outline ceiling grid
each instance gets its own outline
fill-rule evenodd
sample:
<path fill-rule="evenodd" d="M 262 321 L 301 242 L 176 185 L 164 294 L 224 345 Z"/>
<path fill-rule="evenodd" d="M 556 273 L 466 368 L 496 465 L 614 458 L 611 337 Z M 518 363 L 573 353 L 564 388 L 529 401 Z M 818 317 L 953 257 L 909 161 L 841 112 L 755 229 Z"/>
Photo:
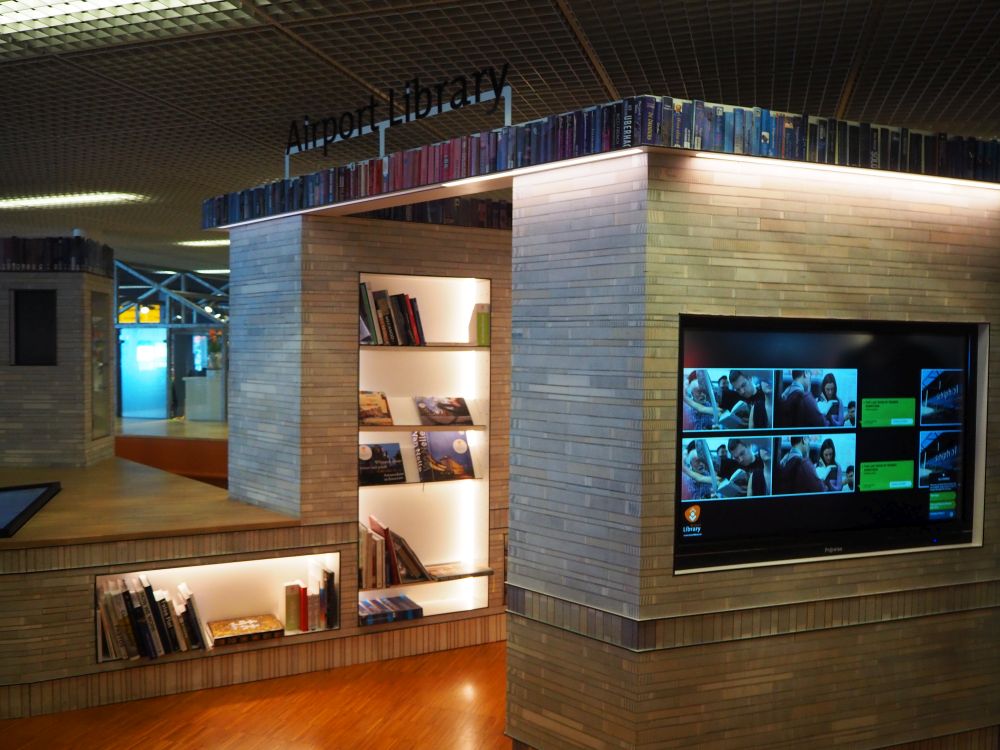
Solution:
<path fill-rule="evenodd" d="M 99 234 L 131 261 L 225 265 L 225 251 L 181 250 L 175 242 L 199 238 L 201 200 L 280 177 L 290 121 L 308 115 L 316 119 L 365 106 L 371 96 L 400 90 L 415 75 L 428 84 L 508 62 L 516 123 L 607 101 L 612 90 L 623 96 L 650 93 L 832 116 L 841 108 L 845 118 L 984 137 L 1000 137 L 1000 5 L 990 0 L 661 0 L 483 0 L 135 0 L 68 18 L 46 15 L 56 0 L 0 0 L 0 197 L 73 191 L 122 191 L 149 195 L 150 201 L 130 205 L 0 212 L 0 235 L 60 233 L 79 226 Z M 390 151 L 500 126 L 503 113 L 485 103 L 388 131 Z M 305 172 L 376 155 L 376 136 L 336 144 L 326 159 L 318 152 L 294 158 L 293 172 Z M 39 18 L 23 20 L 28 6 Z"/>

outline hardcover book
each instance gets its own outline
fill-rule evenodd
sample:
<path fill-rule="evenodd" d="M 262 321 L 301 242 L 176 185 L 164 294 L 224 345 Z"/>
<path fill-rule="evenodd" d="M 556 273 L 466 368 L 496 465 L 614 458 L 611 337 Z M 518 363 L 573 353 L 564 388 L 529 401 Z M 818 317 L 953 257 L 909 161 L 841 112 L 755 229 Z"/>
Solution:
<path fill-rule="evenodd" d="M 464 398 L 458 397 L 417 396 L 413 398 L 417 407 L 422 425 L 472 425 L 473 421 L 467 405 Z"/>
<path fill-rule="evenodd" d="M 393 422 L 386 396 L 383 392 L 375 391 L 359 391 L 359 425 L 366 426 L 391 426 Z"/>
<path fill-rule="evenodd" d="M 400 447 L 399 443 L 389 443 L 385 444 L 361 444 L 358 449 L 359 467 L 359 485 L 364 486 L 400 483 L 406 482 Z"/>
<path fill-rule="evenodd" d="M 475 478 L 471 454 L 464 431 L 452 432 L 432 432 L 418 431 L 412 433 L 420 481 L 445 481 Z"/>
<path fill-rule="evenodd" d="M 284 632 L 284 628 L 281 622 L 273 615 L 265 614 L 209 622 L 208 627 L 214 641 L 215 645 L 221 645 L 274 638 L 282 636 Z"/>

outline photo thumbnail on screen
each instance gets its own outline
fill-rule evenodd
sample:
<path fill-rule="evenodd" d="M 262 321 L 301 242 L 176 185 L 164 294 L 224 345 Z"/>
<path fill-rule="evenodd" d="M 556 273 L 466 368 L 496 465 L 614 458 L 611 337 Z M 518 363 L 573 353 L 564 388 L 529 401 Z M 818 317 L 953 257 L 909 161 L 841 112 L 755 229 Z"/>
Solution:
<path fill-rule="evenodd" d="M 683 445 L 681 500 L 686 501 L 755 497 L 771 495 L 771 438 L 765 437 L 740 436 L 727 438 L 696 438 L 688 441 Z"/>
<path fill-rule="evenodd" d="M 954 369 L 921 369 L 920 420 L 921 426 L 943 425 L 960 425 L 963 406 L 962 389 L 964 374 L 962 370 Z"/>
<path fill-rule="evenodd" d="M 688 431 L 762 429 L 772 428 L 773 400 L 772 378 L 774 374 L 773 370 L 719 368 L 700 368 L 684 370 L 683 393 L 683 430 Z"/>
<path fill-rule="evenodd" d="M 832 369 L 812 368 L 808 369 L 783 369 L 774 373 L 779 395 L 775 400 L 774 428 L 857 428 L 858 369 Z"/>
<path fill-rule="evenodd" d="M 855 492 L 856 438 L 853 433 L 837 433 L 826 435 L 793 435 L 774 438 L 773 495 L 812 494 L 834 492 Z"/>
<path fill-rule="evenodd" d="M 951 489 L 957 487 L 960 479 L 962 458 L 961 449 L 961 432 L 955 431 L 921 431 L 920 436 L 918 486 L 922 488 L 939 489 Z"/>

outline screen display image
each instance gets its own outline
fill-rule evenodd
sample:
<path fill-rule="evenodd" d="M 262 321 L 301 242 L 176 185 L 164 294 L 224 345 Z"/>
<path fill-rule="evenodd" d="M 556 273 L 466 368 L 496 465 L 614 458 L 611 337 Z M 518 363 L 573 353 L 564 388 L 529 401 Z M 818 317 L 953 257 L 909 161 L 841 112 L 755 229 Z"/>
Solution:
<path fill-rule="evenodd" d="M 971 543 L 973 539 L 977 376 L 980 329 L 975 325 L 681 316 L 675 571 L 683 571 Z"/>

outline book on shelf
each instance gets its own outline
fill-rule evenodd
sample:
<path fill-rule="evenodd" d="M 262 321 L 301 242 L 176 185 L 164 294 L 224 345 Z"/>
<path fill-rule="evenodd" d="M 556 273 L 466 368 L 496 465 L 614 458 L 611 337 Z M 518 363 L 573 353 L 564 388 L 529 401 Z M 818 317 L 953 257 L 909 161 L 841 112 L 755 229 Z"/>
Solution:
<path fill-rule="evenodd" d="M 430 575 L 418 556 L 412 549 L 403 536 L 390 529 L 373 515 L 369 515 L 369 525 L 372 531 L 382 537 L 385 543 L 386 557 L 384 564 L 388 572 L 386 579 L 386 585 L 394 585 L 432 580 Z"/>
<path fill-rule="evenodd" d="M 359 471 L 359 486 L 369 486 L 402 483 L 406 481 L 400 446 L 398 443 L 384 443 L 382 444 L 361 444 L 358 449 Z"/>
<path fill-rule="evenodd" d="M 359 600 L 358 611 L 360 625 L 372 625 L 388 623 L 396 621 L 417 619 L 423 617 L 423 608 L 404 594 L 393 596 Z"/>
<path fill-rule="evenodd" d="M 277 638 L 284 635 L 284 625 L 273 615 L 264 614 L 208 622 L 208 628 L 215 646 Z"/>
<path fill-rule="evenodd" d="M 490 345 L 490 327 L 491 323 L 490 316 L 490 304 L 480 303 L 474 306 L 470 317 L 469 334 L 469 340 L 472 345 L 485 347 Z"/>
<path fill-rule="evenodd" d="M 421 482 L 458 480 L 475 478 L 472 456 L 464 431 L 442 432 L 414 431 L 412 435 L 419 478 Z"/>
<path fill-rule="evenodd" d="M 440 563 L 427 566 L 427 570 L 431 580 L 438 581 L 446 581 L 459 579 L 483 573 L 484 571 L 489 572 L 489 569 L 477 564 L 466 562 L 452 562 L 448 563 Z"/>
<path fill-rule="evenodd" d="M 197 643 L 199 648 L 208 648 L 210 644 L 205 637 L 205 626 L 197 608 L 194 595 L 188 586 L 186 582 L 182 582 L 177 585 L 178 594 L 185 607 L 185 617 L 188 629 L 193 637 L 192 640 Z"/>
<path fill-rule="evenodd" d="M 305 584 L 300 580 L 286 582 L 284 585 L 284 621 L 286 630 L 290 632 L 300 631 L 304 629 L 300 623 L 300 603 L 301 591 Z"/>
<path fill-rule="evenodd" d="M 152 598 L 151 589 L 148 598 L 139 578 L 133 578 L 128 581 L 129 591 L 132 599 L 141 610 L 146 629 L 150 637 L 153 649 L 157 657 L 165 655 L 170 644 L 164 644 L 161 638 L 161 630 L 162 624 L 158 627 L 157 618 L 154 614 L 155 600 L 152 605 L 150 601 Z M 158 606 L 155 611 L 158 613 Z"/>
<path fill-rule="evenodd" d="M 467 404 L 464 398 L 451 396 L 415 396 L 413 400 L 417 408 L 421 425 L 472 425 L 473 421 Z"/>
<path fill-rule="evenodd" d="M 385 393 L 378 391 L 369 391 L 361 390 L 359 394 L 359 426 L 391 426 L 393 422 L 388 402 Z"/>

